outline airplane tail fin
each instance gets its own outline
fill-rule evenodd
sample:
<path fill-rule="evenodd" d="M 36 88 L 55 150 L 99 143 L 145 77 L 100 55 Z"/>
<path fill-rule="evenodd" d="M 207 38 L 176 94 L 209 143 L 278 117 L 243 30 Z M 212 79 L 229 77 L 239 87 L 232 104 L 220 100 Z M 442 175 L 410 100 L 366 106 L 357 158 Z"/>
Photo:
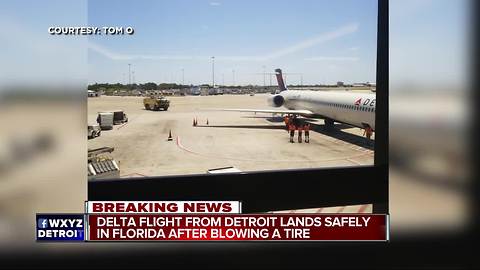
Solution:
<path fill-rule="evenodd" d="M 277 80 L 280 92 L 288 90 L 284 82 L 281 69 L 275 69 L 275 73 Z"/>

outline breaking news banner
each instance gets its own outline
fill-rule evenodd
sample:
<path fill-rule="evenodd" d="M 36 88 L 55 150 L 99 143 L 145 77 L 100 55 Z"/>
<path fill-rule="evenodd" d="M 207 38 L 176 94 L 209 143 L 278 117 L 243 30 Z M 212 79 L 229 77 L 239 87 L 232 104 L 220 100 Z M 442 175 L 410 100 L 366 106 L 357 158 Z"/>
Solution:
<path fill-rule="evenodd" d="M 86 201 L 85 206 L 85 214 L 37 214 L 37 241 L 90 241 L 94 242 L 109 241 L 389 241 L 389 216 L 377 214 L 241 214 L 241 202 L 237 201 Z"/>
<path fill-rule="evenodd" d="M 87 201 L 85 208 L 87 214 L 114 213 L 232 213 L 241 213 L 241 202 L 237 201 Z"/>
<path fill-rule="evenodd" d="M 332 241 L 388 241 L 387 215 L 358 215 L 292 214 L 266 214 L 244 215 L 235 214 L 221 215 L 164 215 L 156 214 L 146 215 L 142 214 L 110 215 L 88 215 L 88 241 Z"/>

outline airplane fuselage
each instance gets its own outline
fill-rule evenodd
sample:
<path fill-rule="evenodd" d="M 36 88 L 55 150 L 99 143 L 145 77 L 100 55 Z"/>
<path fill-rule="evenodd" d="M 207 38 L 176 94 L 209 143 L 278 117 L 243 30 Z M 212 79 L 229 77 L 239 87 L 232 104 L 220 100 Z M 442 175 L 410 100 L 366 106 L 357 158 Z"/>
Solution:
<path fill-rule="evenodd" d="M 363 128 L 368 126 L 375 130 L 375 105 L 376 95 L 368 93 L 341 92 L 329 91 L 306 91 L 288 90 L 278 93 L 284 98 L 283 106 L 290 110 L 308 110 L 321 117 Z"/>

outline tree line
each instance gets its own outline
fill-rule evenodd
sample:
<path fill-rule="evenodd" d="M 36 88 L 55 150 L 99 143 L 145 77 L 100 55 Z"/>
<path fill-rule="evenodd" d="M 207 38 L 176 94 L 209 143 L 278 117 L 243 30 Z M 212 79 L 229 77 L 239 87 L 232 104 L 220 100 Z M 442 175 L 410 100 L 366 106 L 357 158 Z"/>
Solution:
<path fill-rule="evenodd" d="M 192 87 L 192 85 L 185 85 L 173 83 L 162 83 L 158 84 L 153 82 L 149 82 L 141 84 L 132 84 L 110 83 L 97 83 L 88 85 L 88 90 L 97 91 L 102 90 L 106 92 L 112 92 L 116 90 L 132 90 L 136 89 L 145 90 L 160 90 L 179 89 L 183 89 Z M 223 86 L 219 85 L 219 87 L 237 88 L 250 87 L 250 88 L 255 87 L 259 87 L 251 85 L 247 86 Z M 203 84 L 199 87 L 205 88 L 209 88 L 212 86 L 208 84 Z"/>
<path fill-rule="evenodd" d="M 178 89 L 187 88 L 191 86 L 172 83 L 162 83 L 158 84 L 153 82 L 149 82 L 142 84 L 125 84 L 117 83 L 113 84 L 109 83 L 97 83 L 89 85 L 87 89 L 95 91 L 102 90 L 107 90 L 111 89 L 120 90 L 132 90 L 136 89 L 147 90 L 157 90 Z"/>

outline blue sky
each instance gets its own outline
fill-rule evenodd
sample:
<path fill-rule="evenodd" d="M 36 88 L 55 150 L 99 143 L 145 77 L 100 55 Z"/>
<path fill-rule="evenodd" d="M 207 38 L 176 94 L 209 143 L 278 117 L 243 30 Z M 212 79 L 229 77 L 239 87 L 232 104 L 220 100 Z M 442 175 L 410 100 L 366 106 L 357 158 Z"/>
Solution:
<path fill-rule="evenodd" d="M 199 59 L 214 54 L 225 61 L 216 60 L 217 82 L 221 82 L 223 72 L 225 83 L 232 83 L 232 69 L 236 69 L 236 82 L 263 84 L 262 75 L 251 75 L 262 72 L 263 64 L 268 72 L 280 66 L 285 72 L 304 73 L 304 83 L 347 81 L 374 81 L 376 1 L 363 1 L 274 1 L 223 1 L 214 2 L 195 0 L 146 2 L 80 1 L 42 0 L 0 1 L 0 60 L 0 91 L 7 85 L 74 83 L 84 86 L 88 82 L 119 82 L 128 71 L 127 62 L 131 62 L 136 72 L 136 81 L 180 81 L 181 68 L 185 68 L 185 83 L 211 82 L 210 59 Z M 415 84 L 436 86 L 455 86 L 467 83 L 471 24 L 469 0 L 390 0 L 390 81 L 392 88 Z M 97 26 L 110 25 L 120 26 L 130 24 L 137 30 L 134 36 L 88 38 L 84 36 L 51 36 L 46 32 L 49 26 L 83 26 L 88 24 Z M 318 42 L 339 28 L 353 25 L 355 30 L 324 42 Z M 151 59 L 129 59 L 124 58 L 137 55 L 150 56 Z M 178 60 L 178 56 L 196 57 L 196 61 Z M 300 79 L 293 75 L 286 80 L 294 83 Z"/>
<path fill-rule="evenodd" d="M 365 0 L 339 1 L 305 0 L 296 1 L 268 0 L 257 1 L 211 0 L 115 1 L 88 1 L 88 25 L 93 26 L 133 26 L 136 34 L 129 36 L 89 36 L 88 64 L 89 68 L 89 82 L 128 82 L 128 63 L 132 64 L 136 82 L 181 82 L 183 68 L 186 84 L 212 83 L 211 56 L 215 56 L 215 79 L 217 84 L 232 84 L 235 72 L 235 84 L 263 84 L 262 70 L 264 65 L 266 72 L 272 72 L 276 68 L 282 68 L 286 73 L 302 73 L 304 84 L 375 81 L 377 0 Z M 300 83 L 301 75 L 293 74 L 287 77 L 287 83 Z M 270 83 L 267 76 L 266 85 Z"/>
<path fill-rule="evenodd" d="M 469 72 L 468 68 L 470 55 L 469 47 L 471 43 L 470 36 L 473 26 L 470 21 L 472 13 L 470 0 L 390 0 L 390 15 L 390 38 L 389 42 L 390 48 L 390 79 L 391 89 L 402 88 L 409 85 L 432 86 L 438 85 L 455 90 L 460 86 L 464 86 L 468 81 Z"/>
<path fill-rule="evenodd" d="M 87 38 L 80 36 L 50 36 L 46 30 L 51 26 L 81 26 L 87 24 L 87 1 L 72 1 L 67 5 L 62 0 L 46 0 L 40 1 L 26 0 L 11 1 L 0 1 L 0 57 L 2 65 L 0 65 L 0 90 L 6 85 L 24 86 L 31 85 L 36 87 L 40 84 L 48 86 L 55 85 L 62 85 L 61 89 L 66 89 L 65 85 L 83 86 L 88 77 L 87 70 Z"/>

